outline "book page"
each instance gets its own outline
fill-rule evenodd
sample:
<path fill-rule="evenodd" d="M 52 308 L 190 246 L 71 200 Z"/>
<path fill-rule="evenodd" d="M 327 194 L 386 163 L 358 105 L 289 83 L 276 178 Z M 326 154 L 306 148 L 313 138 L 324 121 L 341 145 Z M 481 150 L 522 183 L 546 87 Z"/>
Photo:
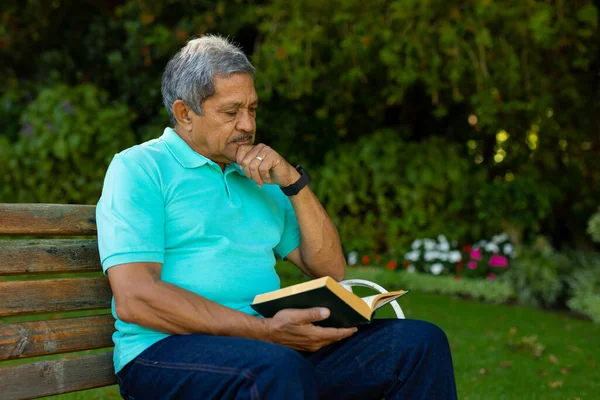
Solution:
<path fill-rule="evenodd" d="M 378 295 L 371 295 L 373 296 L 369 296 L 361 298 L 364 302 L 366 302 L 370 309 L 373 310 L 373 303 L 377 301 Z"/>
<path fill-rule="evenodd" d="M 373 311 L 374 311 L 380 308 L 398 298 L 409 292 L 407 291 L 398 291 L 394 292 L 384 293 L 365 297 L 361 298 L 369 307 Z"/>

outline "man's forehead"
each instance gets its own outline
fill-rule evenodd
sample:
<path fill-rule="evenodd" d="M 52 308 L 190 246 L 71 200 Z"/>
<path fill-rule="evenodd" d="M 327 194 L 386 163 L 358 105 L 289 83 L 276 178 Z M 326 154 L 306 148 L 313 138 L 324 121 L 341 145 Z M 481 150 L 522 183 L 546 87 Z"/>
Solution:
<path fill-rule="evenodd" d="M 254 82 L 251 76 L 247 74 L 234 74 L 229 77 L 223 77 L 219 76 L 215 77 L 215 93 L 213 97 L 221 104 L 226 105 L 239 106 L 247 104 L 256 104 L 258 101 L 258 97 L 254 87 Z"/>

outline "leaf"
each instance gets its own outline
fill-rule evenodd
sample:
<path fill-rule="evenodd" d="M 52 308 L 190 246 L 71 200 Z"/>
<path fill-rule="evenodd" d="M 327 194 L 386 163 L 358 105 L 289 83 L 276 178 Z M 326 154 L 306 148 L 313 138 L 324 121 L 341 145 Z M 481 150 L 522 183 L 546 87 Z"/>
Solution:
<path fill-rule="evenodd" d="M 563 381 L 559 380 L 557 381 L 548 381 L 548 386 L 551 388 L 559 388 L 563 386 Z"/>

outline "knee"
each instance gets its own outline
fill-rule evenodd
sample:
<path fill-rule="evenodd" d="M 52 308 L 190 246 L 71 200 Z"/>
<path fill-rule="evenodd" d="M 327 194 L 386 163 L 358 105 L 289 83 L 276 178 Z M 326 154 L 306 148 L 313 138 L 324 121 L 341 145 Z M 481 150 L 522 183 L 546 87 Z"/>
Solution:
<path fill-rule="evenodd" d="M 434 324 L 429 322 L 423 321 L 419 321 L 420 325 L 419 330 L 422 334 L 423 339 L 430 343 L 443 346 L 448 346 L 448 341 L 447 337 L 445 333 L 441 328 Z"/>
<path fill-rule="evenodd" d="M 269 375 L 277 379 L 296 379 L 312 381 L 314 380 L 314 366 L 308 361 L 298 352 L 289 348 L 281 346 L 274 346 L 268 353 L 264 354 L 263 360 L 265 369 L 269 372 Z"/>
<path fill-rule="evenodd" d="M 437 357 L 443 357 L 450 354 L 450 349 L 448 339 L 444 331 L 436 325 L 432 323 L 424 321 L 415 321 L 416 326 L 415 327 L 417 333 L 415 346 L 423 355 L 428 354 Z"/>
<path fill-rule="evenodd" d="M 386 336 L 390 338 L 399 338 L 407 343 L 410 343 L 410 347 L 415 350 L 428 351 L 433 350 L 433 351 L 449 349 L 448 339 L 444 331 L 436 325 L 429 322 L 418 320 L 391 320 L 387 331 Z"/>

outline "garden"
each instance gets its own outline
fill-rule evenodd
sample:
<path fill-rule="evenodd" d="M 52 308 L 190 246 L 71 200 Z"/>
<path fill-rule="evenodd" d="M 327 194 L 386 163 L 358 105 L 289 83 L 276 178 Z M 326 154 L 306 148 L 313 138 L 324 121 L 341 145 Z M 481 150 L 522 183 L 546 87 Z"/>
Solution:
<path fill-rule="evenodd" d="M 0 203 L 49 203 L 96 204 L 107 167 L 116 152 L 160 135 L 169 121 L 161 103 L 160 80 L 165 63 L 189 39 L 209 32 L 228 36 L 241 46 L 257 68 L 256 87 L 260 100 L 256 135 L 295 164 L 301 164 L 312 174 L 311 186 L 338 228 L 347 260 L 347 277 L 374 280 L 388 289 L 411 289 L 399 302 L 408 318 L 428 320 L 444 328 L 451 344 L 460 399 L 593 399 L 600 390 L 600 233 L 600 103 L 599 97 L 600 37 L 597 1 L 506 0 L 502 2 L 469 0 L 458 3 L 441 0 L 357 0 L 295 1 L 187 0 L 57 1 L 27 0 L 2 4 L 0 83 Z M 116 386 L 58 397 L 66 399 L 119 398 Z M 307 278 L 283 261 L 276 266 L 285 286 Z M 377 317 L 392 317 L 387 307 Z"/>

